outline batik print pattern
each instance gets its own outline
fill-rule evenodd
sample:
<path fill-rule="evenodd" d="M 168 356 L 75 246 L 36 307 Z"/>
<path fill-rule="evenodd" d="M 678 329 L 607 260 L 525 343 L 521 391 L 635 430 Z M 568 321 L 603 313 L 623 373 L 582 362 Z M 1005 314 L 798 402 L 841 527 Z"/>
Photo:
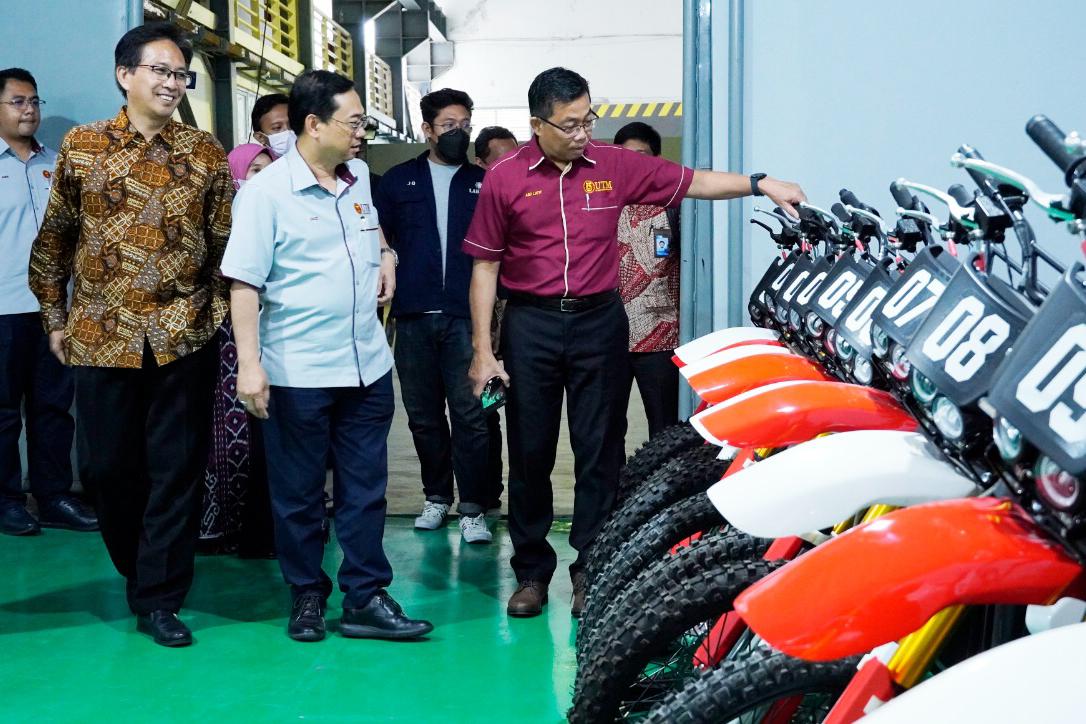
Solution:
<path fill-rule="evenodd" d="M 655 257 L 654 231 L 670 229 L 666 211 L 662 206 L 631 205 L 624 208 L 619 220 L 617 230 L 620 257 L 619 268 L 620 293 L 630 321 L 629 352 L 651 352 L 672 350 L 679 345 L 678 311 L 679 303 L 679 253 L 675 238 L 669 256 L 662 258 Z"/>
<path fill-rule="evenodd" d="M 199 349 L 213 337 L 226 312 L 226 283 L 217 273 L 229 234 L 233 185 L 225 153 L 211 134 L 172 121 L 150 141 L 134 130 L 123 108 L 116 118 L 76 127 L 66 135 L 60 150 L 48 207 L 30 259 L 30 287 L 40 301 L 46 331 L 64 330 L 71 365 L 140 368 L 145 338 L 160 366 Z M 74 278 L 74 290 L 68 311 L 67 282 Z"/>

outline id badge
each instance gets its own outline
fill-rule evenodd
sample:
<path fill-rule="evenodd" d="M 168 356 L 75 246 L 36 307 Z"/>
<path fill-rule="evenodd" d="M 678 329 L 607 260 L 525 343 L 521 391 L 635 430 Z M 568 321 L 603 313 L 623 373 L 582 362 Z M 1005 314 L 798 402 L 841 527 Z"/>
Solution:
<path fill-rule="evenodd" d="M 653 233 L 655 258 L 665 258 L 670 255 L 671 237 L 671 231 L 668 229 L 654 229 Z"/>

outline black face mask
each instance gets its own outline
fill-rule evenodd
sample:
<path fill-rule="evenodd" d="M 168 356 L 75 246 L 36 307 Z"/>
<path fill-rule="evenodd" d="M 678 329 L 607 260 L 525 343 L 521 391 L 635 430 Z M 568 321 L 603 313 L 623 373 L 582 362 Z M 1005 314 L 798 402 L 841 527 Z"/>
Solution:
<path fill-rule="evenodd" d="M 441 158 L 452 164 L 461 164 L 467 162 L 467 153 L 470 141 L 470 137 L 467 131 L 459 128 L 455 128 L 437 137 L 437 151 Z"/>

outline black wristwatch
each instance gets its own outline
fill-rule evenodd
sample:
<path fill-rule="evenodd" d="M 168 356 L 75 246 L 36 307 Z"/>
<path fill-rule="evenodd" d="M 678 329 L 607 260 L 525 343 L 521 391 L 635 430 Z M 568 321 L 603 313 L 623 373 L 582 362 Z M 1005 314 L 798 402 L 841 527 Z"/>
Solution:
<path fill-rule="evenodd" d="M 767 173 L 759 173 L 750 174 L 750 180 L 752 195 L 756 197 L 764 196 L 764 193 L 759 190 L 758 185 L 759 181 L 767 177 Z"/>

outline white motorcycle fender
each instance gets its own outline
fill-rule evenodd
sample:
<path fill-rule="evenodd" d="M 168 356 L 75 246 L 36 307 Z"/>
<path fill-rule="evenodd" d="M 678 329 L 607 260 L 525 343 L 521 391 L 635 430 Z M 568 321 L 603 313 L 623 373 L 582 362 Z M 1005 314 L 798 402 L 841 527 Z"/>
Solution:
<path fill-rule="evenodd" d="M 767 341 L 776 341 L 780 336 L 772 330 L 756 327 L 732 327 L 715 331 L 693 340 L 676 348 L 674 352 L 675 356 L 686 365 L 728 346 L 744 342 Z"/>
<path fill-rule="evenodd" d="M 681 368 L 680 372 L 687 381 L 699 374 L 735 360 L 761 355 L 794 355 L 795 353 L 784 347 L 765 345 L 750 345 L 727 349 L 715 352 L 692 362 Z"/>
<path fill-rule="evenodd" d="M 974 492 L 974 483 L 953 469 L 930 442 L 916 432 L 861 430 L 841 433 L 815 439 L 783 451 L 733 474 L 709 488 L 708 497 L 729 523 L 754 536 L 776 538 L 801 534 L 830 527 L 863 509 L 877 503 L 905 506 L 938 500 L 966 497 Z"/>
<path fill-rule="evenodd" d="M 960 724 L 1020 724 L 1024 722 L 1081 722 L 1084 718 L 1082 683 L 1086 676 L 1086 624 L 1078 624 L 1021 638 L 972 657 L 938 674 L 874 710 L 861 720 L 866 724 L 909 724 L 950 721 Z"/>

